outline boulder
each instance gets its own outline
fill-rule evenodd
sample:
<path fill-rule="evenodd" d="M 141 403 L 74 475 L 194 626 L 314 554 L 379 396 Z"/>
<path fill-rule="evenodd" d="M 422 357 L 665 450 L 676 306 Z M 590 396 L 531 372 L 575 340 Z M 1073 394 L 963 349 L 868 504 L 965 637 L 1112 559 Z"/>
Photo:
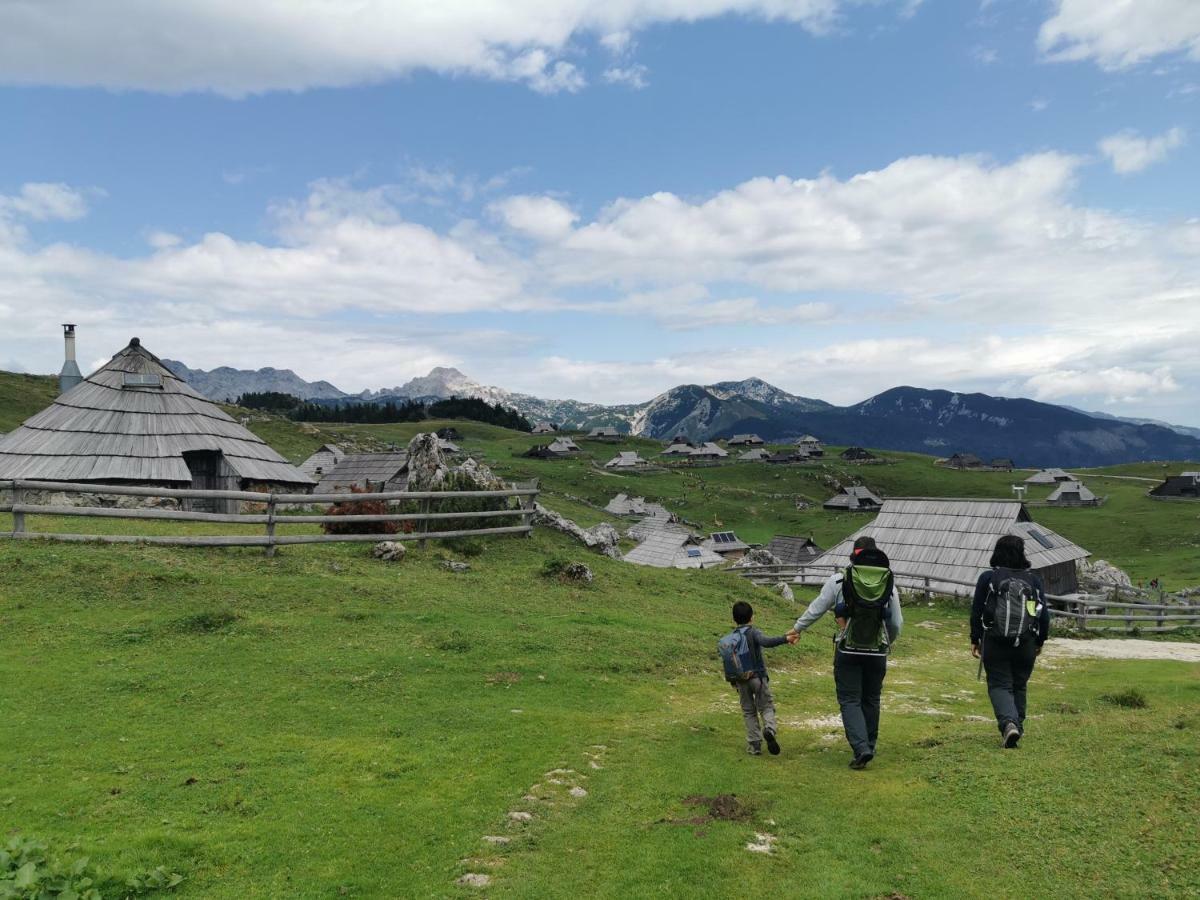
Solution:
<path fill-rule="evenodd" d="M 372 550 L 372 556 L 377 559 L 387 562 L 398 561 L 403 559 L 406 553 L 406 547 L 401 543 L 390 541 L 384 541 L 375 545 Z"/>
<path fill-rule="evenodd" d="M 743 568 L 767 565 L 782 565 L 782 560 L 764 548 L 756 548 L 750 550 L 730 568 Z"/>
<path fill-rule="evenodd" d="M 1102 559 L 1091 562 L 1085 559 L 1077 563 L 1079 579 L 1082 585 L 1102 588 L 1119 587 L 1132 587 L 1132 582 L 1128 574 Z"/>
<path fill-rule="evenodd" d="M 470 564 L 463 562 L 450 560 L 442 561 L 441 567 L 446 570 L 456 573 L 464 573 L 470 570 Z"/>
<path fill-rule="evenodd" d="M 553 529 L 574 537 L 590 549 L 615 559 L 621 559 L 619 544 L 620 535 L 612 525 L 604 523 L 585 529 L 558 513 L 543 506 L 539 503 L 535 503 L 534 524 Z"/>
<path fill-rule="evenodd" d="M 469 458 L 454 470 L 458 474 L 469 480 L 477 490 L 507 490 L 510 485 L 484 465 L 471 458 Z"/>
<path fill-rule="evenodd" d="M 437 436 L 432 433 L 419 433 L 413 437 L 407 448 L 408 482 L 407 490 L 416 492 L 438 490 L 447 477 L 450 470 L 442 454 Z"/>
<path fill-rule="evenodd" d="M 573 562 L 564 568 L 561 577 L 565 580 L 589 584 L 594 581 L 594 575 L 591 569 L 583 563 Z"/>
<path fill-rule="evenodd" d="M 779 581 L 775 586 L 775 589 L 783 599 L 790 602 L 795 600 L 794 594 L 789 584 L 783 581 Z"/>

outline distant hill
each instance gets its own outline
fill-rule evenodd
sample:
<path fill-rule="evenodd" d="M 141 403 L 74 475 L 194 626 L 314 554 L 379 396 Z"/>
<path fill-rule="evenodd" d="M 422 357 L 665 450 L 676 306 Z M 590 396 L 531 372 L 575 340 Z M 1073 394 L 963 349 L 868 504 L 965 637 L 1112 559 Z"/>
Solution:
<path fill-rule="evenodd" d="M 1150 421 L 1120 419 L 1030 400 L 907 387 L 894 388 L 857 404 L 840 408 L 821 400 L 796 396 L 757 378 L 706 385 L 679 385 L 644 403 L 610 406 L 571 400 L 549 400 L 478 383 L 455 368 L 441 367 L 399 386 L 349 395 L 326 381 L 306 382 L 290 370 L 264 369 L 254 371 L 219 368 L 207 373 L 170 360 L 167 365 L 207 397 L 223 400 L 248 392 L 277 391 L 320 403 L 430 401 L 452 397 L 477 398 L 515 409 L 532 422 L 549 421 L 569 430 L 608 426 L 630 433 L 664 440 L 681 431 L 698 440 L 726 437 L 742 432 L 755 432 L 768 441 L 786 442 L 808 432 L 834 444 L 859 444 L 877 448 L 939 454 L 970 452 L 985 458 L 1009 457 L 1022 466 L 1097 466 L 1145 460 L 1200 458 L 1200 432 Z"/>

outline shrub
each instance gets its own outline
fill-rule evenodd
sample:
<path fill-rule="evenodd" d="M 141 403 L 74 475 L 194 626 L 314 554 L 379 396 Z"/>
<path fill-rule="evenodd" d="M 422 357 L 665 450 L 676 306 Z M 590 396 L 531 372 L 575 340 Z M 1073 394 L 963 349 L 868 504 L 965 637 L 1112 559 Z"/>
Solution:
<path fill-rule="evenodd" d="M 79 900 L 99 900 L 103 897 L 136 897 L 164 890 L 172 890 L 183 881 L 183 877 L 160 866 L 150 871 L 134 873 L 124 878 L 101 875 L 85 856 L 69 860 L 50 855 L 47 844 L 24 838 L 18 834 L 10 838 L 0 850 L 0 898 L 7 900 L 41 900 L 51 898 L 75 898 Z"/>
<path fill-rule="evenodd" d="M 1118 707 L 1133 709 L 1142 709 L 1148 707 L 1148 702 L 1144 694 L 1136 688 L 1128 688 L 1120 692 L 1101 695 L 1100 699 L 1105 702 Z"/>
<path fill-rule="evenodd" d="M 327 522 L 322 525 L 325 534 L 395 534 L 401 531 L 401 523 L 392 521 L 370 522 Z M 386 515 L 389 511 L 387 502 L 382 500 L 367 500 L 361 501 L 336 503 L 326 509 L 325 514 L 329 516 L 373 515 Z M 356 494 L 371 493 L 364 488 L 351 487 L 350 492 Z M 411 531 L 411 523 L 407 523 L 403 525 L 410 526 L 406 531 Z"/>

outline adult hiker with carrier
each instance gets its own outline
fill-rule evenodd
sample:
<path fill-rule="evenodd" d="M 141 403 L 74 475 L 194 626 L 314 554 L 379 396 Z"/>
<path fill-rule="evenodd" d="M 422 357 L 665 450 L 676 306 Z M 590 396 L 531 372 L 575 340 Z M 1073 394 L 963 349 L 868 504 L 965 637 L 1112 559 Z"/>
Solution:
<path fill-rule="evenodd" d="M 987 674 L 988 692 L 1005 748 L 1016 748 L 1023 734 L 1026 715 L 1027 684 L 1042 646 L 1049 634 L 1050 614 L 1045 601 L 1042 580 L 1030 570 L 1021 536 L 1007 535 L 998 539 L 990 560 L 991 569 L 980 574 L 976 587 L 970 620 L 972 655 L 981 659 L 981 667 Z"/>
<path fill-rule="evenodd" d="M 818 596 L 787 634 L 796 637 L 832 609 L 839 625 L 834 641 L 834 678 L 845 734 L 854 755 L 850 763 L 851 769 L 864 769 L 876 754 L 882 687 L 886 674 L 887 656 L 903 625 L 899 594 L 887 555 L 876 546 L 874 539 L 864 535 L 854 542 L 849 567 L 827 579 Z"/>
<path fill-rule="evenodd" d="M 771 755 L 778 755 L 781 750 L 776 738 L 776 716 L 762 649 L 796 642 L 787 636 L 768 637 L 753 625 L 753 608 L 746 601 L 737 601 L 731 609 L 736 628 L 718 642 L 718 651 L 723 662 L 725 678 L 737 691 L 745 722 L 748 752 L 752 755 L 761 755 L 761 747 L 764 737 Z"/>

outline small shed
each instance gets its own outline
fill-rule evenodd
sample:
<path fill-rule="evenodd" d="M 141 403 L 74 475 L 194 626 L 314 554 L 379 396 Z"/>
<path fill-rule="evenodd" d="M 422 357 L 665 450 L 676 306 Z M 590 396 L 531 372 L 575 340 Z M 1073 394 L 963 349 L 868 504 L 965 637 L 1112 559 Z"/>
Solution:
<path fill-rule="evenodd" d="M 535 435 L 552 434 L 557 432 L 557 427 L 554 423 L 542 421 L 538 423 L 531 429 L 531 433 Z"/>
<path fill-rule="evenodd" d="M 798 449 L 794 449 L 789 451 L 783 451 L 767 455 L 766 461 L 773 464 L 792 464 L 801 463 L 809 461 L 810 457 L 806 452 Z"/>
<path fill-rule="evenodd" d="M 1059 468 L 1045 468 L 1025 479 L 1025 484 L 1043 484 L 1047 485 L 1076 480 L 1074 476 Z"/>
<path fill-rule="evenodd" d="M 989 568 L 990 557 L 998 538 L 1009 533 L 1022 537 L 1033 570 L 1042 577 L 1047 593 L 1062 595 L 1078 591 L 1076 563 L 1091 554 L 1043 526 L 1034 523 L 1023 503 L 1016 500 L 988 500 L 928 498 L 888 498 L 876 519 L 832 548 L 813 563 L 817 566 L 844 567 L 856 538 L 869 535 L 889 557 L 902 585 L 921 587 L 927 577 L 933 590 L 956 595 L 970 595 L 980 573 Z"/>
<path fill-rule="evenodd" d="M 376 492 L 406 490 L 408 480 L 407 453 L 402 451 L 380 453 L 348 454 L 330 471 L 323 474 L 316 490 L 317 494 L 347 493 L 353 488 Z"/>
<path fill-rule="evenodd" d="M 828 499 L 822 506 L 827 510 L 843 510 L 857 512 L 873 512 L 879 510 L 883 504 L 883 500 L 871 491 L 868 487 L 861 485 L 854 485 L 844 488 L 842 492 Z"/>
<path fill-rule="evenodd" d="M 675 434 L 670 440 L 666 442 L 668 445 L 675 444 L 679 444 L 692 445 L 692 438 L 687 433 L 680 431 Z"/>
<path fill-rule="evenodd" d="M 739 539 L 733 531 L 712 532 L 700 545 L 727 560 L 737 560 L 742 558 L 751 547 Z"/>
<path fill-rule="evenodd" d="M 1155 487 L 1148 493 L 1153 498 L 1200 499 L 1200 472 L 1184 472 L 1176 476 L 1167 476 L 1162 484 Z"/>
<path fill-rule="evenodd" d="M 695 448 L 688 443 L 680 442 L 669 444 L 662 452 L 660 456 L 685 457 L 690 456 Z"/>
<path fill-rule="evenodd" d="M 611 426 L 593 427 L 586 436 L 586 439 L 612 442 L 613 441 L 619 441 L 622 437 L 621 433 Z"/>
<path fill-rule="evenodd" d="M 1059 506 L 1099 506 L 1099 498 L 1088 488 L 1079 481 L 1067 481 L 1059 484 L 1047 500 L 1047 503 Z"/>
<path fill-rule="evenodd" d="M 634 469 L 646 467 L 647 463 L 636 451 L 620 451 L 617 456 L 606 462 L 604 467 L 607 469 Z"/>
<path fill-rule="evenodd" d="M 299 467 L 301 471 L 315 480 L 319 481 L 323 474 L 332 470 L 346 455 L 338 446 L 331 444 L 324 444 L 311 454 Z"/>
<path fill-rule="evenodd" d="M 738 434 L 729 439 L 727 443 L 731 446 L 760 447 L 764 445 L 764 440 L 756 434 Z"/>
<path fill-rule="evenodd" d="M 743 462 L 753 462 L 766 461 L 771 458 L 770 452 L 762 448 L 755 448 L 744 452 L 739 455 L 737 459 Z"/>
<path fill-rule="evenodd" d="M 699 569 L 723 565 L 726 561 L 723 557 L 702 546 L 692 534 L 675 527 L 664 527 L 649 530 L 643 540 L 623 557 L 626 562 L 660 568 Z"/>
<path fill-rule="evenodd" d="M 877 456 L 864 448 L 857 446 L 850 446 L 839 455 L 841 459 L 847 461 L 869 461 L 877 459 Z"/>
<path fill-rule="evenodd" d="M 1011 472 L 1014 468 L 1014 463 L 1012 459 L 1008 458 L 993 458 L 990 463 L 990 467 L 994 470 Z"/>
<path fill-rule="evenodd" d="M 691 458 L 696 459 L 721 459 L 729 457 L 728 451 L 713 442 L 705 442 L 699 446 L 692 449 L 690 453 Z"/>
<path fill-rule="evenodd" d="M 548 450 L 553 454 L 561 456 L 582 453 L 582 450 L 571 438 L 559 437 L 548 445 Z"/>
<path fill-rule="evenodd" d="M 809 564 L 822 555 L 823 551 L 810 537 L 777 535 L 768 544 L 766 549 L 775 556 L 785 565 L 796 566 Z"/>
<path fill-rule="evenodd" d="M 960 469 L 979 469 L 984 468 L 985 464 L 981 458 L 974 454 L 968 453 L 957 453 L 947 459 L 945 463 L 948 467 Z"/>

